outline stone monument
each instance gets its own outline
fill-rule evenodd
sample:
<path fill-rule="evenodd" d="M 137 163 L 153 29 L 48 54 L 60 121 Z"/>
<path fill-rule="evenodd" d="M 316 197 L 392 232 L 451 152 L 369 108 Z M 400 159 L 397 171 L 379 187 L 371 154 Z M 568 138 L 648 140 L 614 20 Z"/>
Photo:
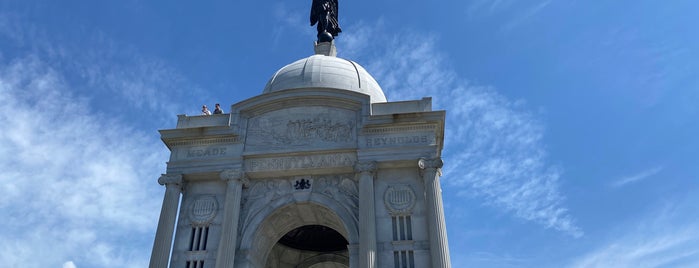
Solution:
<path fill-rule="evenodd" d="M 337 57 L 333 39 L 329 42 L 316 42 L 316 54 L 289 64 L 275 72 L 260 95 L 233 104 L 228 114 L 194 116 L 178 115 L 177 127 L 160 131 L 162 140 L 171 152 L 166 172 L 158 180 L 166 189 L 149 267 L 182 267 L 299 268 L 450 267 L 449 255 L 439 179 L 441 174 L 445 111 L 432 111 L 431 98 L 410 101 L 388 102 L 376 80 L 358 63 Z"/>

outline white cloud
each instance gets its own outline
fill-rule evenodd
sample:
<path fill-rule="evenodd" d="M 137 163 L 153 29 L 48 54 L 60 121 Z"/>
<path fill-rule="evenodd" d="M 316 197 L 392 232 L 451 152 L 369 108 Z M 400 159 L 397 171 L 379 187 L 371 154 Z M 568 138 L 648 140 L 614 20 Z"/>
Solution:
<path fill-rule="evenodd" d="M 65 262 L 62 267 L 63 268 L 76 268 L 75 264 L 71 261 L 67 261 L 69 262 Z"/>
<path fill-rule="evenodd" d="M 662 168 L 664 167 L 656 167 L 649 169 L 645 170 L 633 175 L 624 177 L 614 180 L 611 184 L 611 186 L 615 187 L 619 187 L 632 183 L 651 177 L 657 174 L 664 169 Z"/>
<path fill-rule="evenodd" d="M 698 201 L 695 192 L 693 197 L 684 199 L 678 198 L 672 198 L 671 202 L 663 208 L 654 211 L 645 215 L 634 223 L 624 224 L 608 234 L 610 238 L 603 242 L 596 248 L 571 262 L 570 267 L 699 267 L 699 227 L 696 223 L 699 219 L 696 214 Z"/>
<path fill-rule="evenodd" d="M 374 75 L 390 101 L 417 99 L 427 96 L 433 96 L 434 108 L 447 110 L 444 159 L 446 163 L 443 181 L 464 196 L 474 196 L 482 199 L 484 203 L 511 213 L 519 217 L 578 237 L 583 235 L 564 205 L 564 198 L 559 191 L 560 169 L 547 163 L 547 155 L 543 141 L 544 125 L 522 100 L 514 101 L 502 95 L 490 86 L 471 85 L 452 70 L 445 55 L 437 50 L 438 37 L 407 32 L 401 32 L 393 35 L 377 34 L 386 32 L 382 24 L 368 25 L 361 23 L 342 38 L 348 39 L 349 58 L 355 59 Z"/>
<path fill-rule="evenodd" d="M 6 227 L 0 233 L 0 258 L 7 267 L 51 267 L 76 264 L 91 267 L 143 267 L 149 255 L 144 249 L 150 247 L 162 196 L 162 189 L 156 184 L 157 175 L 165 169 L 162 162 L 166 155 L 158 140 L 132 127 L 128 123 L 95 112 L 85 97 L 74 94 L 62 73 L 35 56 L 27 56 L 8 63 L 0 62 L 0 125 L 4 126 L 0 136 L 0 186 L 0 212 L 6 216 Z"/>

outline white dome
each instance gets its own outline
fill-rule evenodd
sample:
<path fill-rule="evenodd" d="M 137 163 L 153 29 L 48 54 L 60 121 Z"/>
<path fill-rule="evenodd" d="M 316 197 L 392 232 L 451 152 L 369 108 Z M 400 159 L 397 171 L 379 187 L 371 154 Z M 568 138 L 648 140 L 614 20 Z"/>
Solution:
<path fill-rule="evenodd" d="M 333 56 L 328 56 L 317 54 L 294 62 L 284 67 L 277 71 L 264 88 L 263 94 L 289 89 L 306 88 L 329 88 L 353 91 L 369 95 L 371 103 L 386 102 L 386 98 L 380 86 L 370 74 L 361 66 L 355 62 Z"/>

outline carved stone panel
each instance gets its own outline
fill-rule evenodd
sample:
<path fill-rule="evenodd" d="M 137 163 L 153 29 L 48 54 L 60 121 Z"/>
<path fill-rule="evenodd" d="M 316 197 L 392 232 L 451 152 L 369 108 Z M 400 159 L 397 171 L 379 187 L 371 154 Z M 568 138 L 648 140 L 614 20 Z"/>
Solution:
<path fill-rule="evenodd" d="M 384 195 L 384 202 L 387 208 L 391 214 L 409 214 L 411 213 L 416 201 L 415 194 L 411 187 L 408 185 L 395 185 L 389 186 Z"/>
<path fill-rule="evenodd" d="M 322 148 L 328 146 L 338 147 L 353 146 L 356 142 L 356 113 L 350 110 L 316 106 L 318 107 L 293 107 L 270 112 L 249 119 L 247 128 L 246 151 L 261 151 L 285 149 L 305 149 L 311 147 Z"/>
<path fill-rule="evenodd" d="M 218 208 L 218 204 L 214 196 L 207 195 L 198 197 L 190 204 L 189 215 L 190 221 L 194 224 L 206 224 L 210 222 L 216 215 Z"/>
<path fill-rule="evenodd" d="M 268 206 L 273 203 L 289 203 L 294 202 L 293 195 L 299 192 L 310 192 L 316 194 L 321 194 L 335 201 L 341 206 L 345 208 L 356 221 L 358 220 L 358 189 L 357 182 L 353 179 L 355 174 L 343 174 L 339 175 L 311 176 L 298 176 L 270 179 L 256 180 L 252 182 L 250 187 L 244 189 L 241 210 L 241 224 L 239 227 L 242 232 L 250 223 L 252 217 Z"/>

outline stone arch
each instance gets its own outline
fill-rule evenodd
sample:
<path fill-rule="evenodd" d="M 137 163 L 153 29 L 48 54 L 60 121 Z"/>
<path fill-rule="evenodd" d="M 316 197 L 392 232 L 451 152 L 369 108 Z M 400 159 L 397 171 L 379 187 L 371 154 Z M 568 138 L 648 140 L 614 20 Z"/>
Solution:
<path fill-rule="evenodd" d="M 351 212 L 337 201 L 322 194 L 310 192 L 298 192 L 285 195 L 273 201 L 253 215 L 241 232 L 240 246 L 236 263 L 240 261 L 247 264 L 242 267 L 263 267 L 270 251 L 280 238 L 293 229 L 306 225 L 323 225 L 334 229 L 346 239 L 350 245 L 358 243 L 358 224 Z"/>
<path fill-rule="evenodd" d="M 296 268 L 311 268 L 313 265 L 321 263 L 339 263 L 337 264 L 349 263 L 349 259 L 345 256 L 340 255 L 336 254 L 322 254 L 324 255 L 315 256 L 308 259 L 296 266 Z"/>

